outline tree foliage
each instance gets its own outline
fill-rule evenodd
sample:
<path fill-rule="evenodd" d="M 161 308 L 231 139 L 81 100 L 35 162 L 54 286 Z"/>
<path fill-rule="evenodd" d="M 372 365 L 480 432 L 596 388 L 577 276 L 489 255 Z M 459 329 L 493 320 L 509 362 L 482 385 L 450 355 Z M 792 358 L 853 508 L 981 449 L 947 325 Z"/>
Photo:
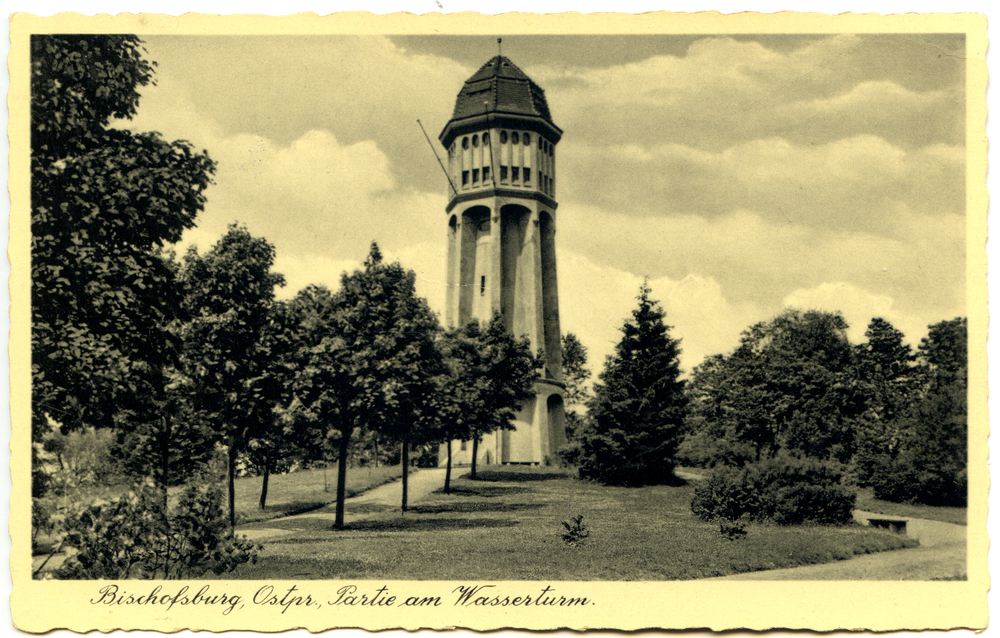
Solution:
<path fill-rule="evenodd" d="M 576 433 L 583 427 L 584 417 L 573 408 L 583 408 L 589 400 L 591 396 L 586 384 L 591 376 L 591 372 L 587 365 L 587 349 L 573 333 L 568 333 L 562 337 L 562 351 L 563 379 L 565 386 L 564 398 L 566 409 L 566 438 L 571 441 L 576 439 Z"/>
<path fill-rule="evenodd" d="M 450 331 L 444 340 L 445 361 L 449 364 L 450 374 L 444 391 L 447 398 L 447 408 L 442 414 L 446 441 L 457 439 L 473 441 L 473 459 L 471 476 L 475 479 L 479 440 L 487 434 L 501 430 L 513 430 L 517 412 L 524 403 L 535 399 L 533 385 L 542 362 L 532 354 L 530 342 L 527 338 L 515 338 L 505 327 L 502 317 L 496 312 L 487 326 L 481 326 L 477 320 L 470 321 L 466 326 Z"/>
<path fill-rule="evenodd" d="M 917 389 L 918 375 L 913 363 L 915 358 L 910 347 L 903 342 L 904 335 L 883 318 L 872 318 L 865 335 L 868 341 L 856 347 L 852 375 L 858 391 L 864 396 L 865 407 L 856 424 L 856 449 L 854 461 L 857 481 L 863 485 L 868 484 L 876 467 L 894 458 L 899 450 L 900 435 L 899 428 L 901 415 L 907 410 Z"/>
<path fill-rule="evenodd" d="M 153 64 L 144 58 L 140 39 L 126 35 L 36 35 L 31 38 L 31 60 L 32 402 L 33 432 L 42 437 L 49 417 L 69 431 L 84 426 L 110 427 L 117 411 L 145 403 L 163 388 L 163 369 L 175 359 L 178 343 L 168 327 L 180 317 L 180 296 L 171 267 L 158 252 L 164 244 L 176 242 L 202 209 L 215 164 L 203 153 L 195 153 L 186 141 L 167 142 L 155 133 L 138 134 L 108 127 L 113 118 L 130 119 L 137 111 L 140 88 L 153 82 Z"/>
<path fill-rule="evenodd" d="M 967 394 L 968 386 L 967 363 L 967 322 L 965 318 L 958 318 L 929 326 L 928 336 L 923 339 L 918 349 L 916 372 L 921 383 L 915 399 L 897 418 L 900 441 L 898 454 L 882 462 L 873 472 L 872 482 L 875 495 L 886 500 L 918 502 L 933 505 L 965 506 L 967 499 L 968 430 L 967 415 Z"/>
<path fill-rule="evenodd" d="M 672 481 L 676 450 L 682 436 L 687 407 L 684 383 L 679 377 L 679 341 L 670 337 L 669 328 L 663 321 L 665 313 L 650 296 L 651 289 L 644 283 L 638 297 L 639 304 L 621 330 L 623 334 L 613 356 L 609 357 L 589 405 L 590 424 L 581 436 L 579 476 L 614 485 L 664 484 Z"/>
<path fill-rule="evenodd" d="M 402 442 L 405 446 L 415 435 L 415 425 L 428 410 L 427 405 L 435 386 L 434 378 L 442 371 L 435 340 L 438 329 L 436 318 L 423 300 L 415 296 L 415 274 L 396 263 L 384 264 L 378 246 L 374 243 L 362 269 L 342 276 L 340 289 L 334 294 L 321 287 L 310 287 L 301 292 L 291 304 L 299 319 L 299 334 L 295 357 L 297 369 L 295 391 L 301 417 L 315 425 L 314 433 L 338 445 L 338 474 L 336 527 L 342 528 L 346 484 L 347 457 L 354 432 L 366 427 L 378 432 L 384 439 Z"/>
<path fill-rule="evenodd" d="M 819 459 L 833 459 L 843 462 L 852 457 L 854 445 L 854 420 L 863 408 L 863 403 L 851 380 L 852 349 L 846 338 L 847 324 L 838 313 L 789 310 L 769 321 L 756 324 L 743 333 L 739 347 L 729 355 L 712 357 L 696 369 L 691 384 L 692 410 L 691 428 L 697 433 L 708 431 L 713 439 L 726 442 L 716 454 L 718 459 L 732 459 L 738 464 L 774 455 L 781 449 Z M 751 449 L 753 458 L 747 458 Z"/>
<path fill-rule="evenodd" d="M 273 319 L 275 287 L 284 284 L 283 276 L 271 271 L 275 255 L 274 247 L 265 239 L 253 237 L 245 227 L 232 224 L 225 235 L 203 256 L 193 246 L 185 256 L 180 276 L 185 286 L 184 306 L 191 319 L 184 331 L 185 353 L 196 388 L 194 394 L 198 410 L 228 449 L 228 465 L 231 526 L 235 527 L 234 480 L 236 457 L 252 439 L 263 436 L 274 423 L 274 411 L 282 397 L 283 377 L 274 370 L 281 360 L 273 350 L 274 340 L 268 338 Z"/>

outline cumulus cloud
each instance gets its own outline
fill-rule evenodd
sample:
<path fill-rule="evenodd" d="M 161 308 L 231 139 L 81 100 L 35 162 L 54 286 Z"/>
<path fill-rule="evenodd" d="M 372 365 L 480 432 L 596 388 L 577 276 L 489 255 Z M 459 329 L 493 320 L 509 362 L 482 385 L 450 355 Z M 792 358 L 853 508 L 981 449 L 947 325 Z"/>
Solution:
<path fill-rule="evenodd" d="M 878 137 L 865 135 L 818 144 L 796 145 L 782 138 L 767 138 L 751 141 L 717 152 L 674 144 L 596 147 L 579 145 L 575 152 L 561 160 L 559 177 L 563 191 L 572 202 L 581 197 L 611 210 L 630 211 L 640 215 L 690 214 L 713 218 L 740 209 L 758 210 L 770 220 L 830 228 L 872 232 L 893 236 L 898 223 L 894 211 L 898 202 L 917 213 L 932 215 L 964 213 L 964 151 L 959 147 L 935 145 L 907 151 Z"/>
<path fill-rule="evenodd" d="M 941 54 L 943 42 L 947 50 L 964 50 L 964 42 L 947 39 L 937 42 L 859 35 L 831 36 L 788 51 L 777 50 L 757 41 L 710 36 L 694 41 L 684 54 L 656 55 L 637 62 L 601 68 L 580 67 L 552 68 L 542 63 L 526 70 L 545 86 L 558 124 L 594 145 L 638 143 L 653 139 L 718 151 L 752 139 L 779 136 L 801 143 L 825 143 L 834 139 L 864 134 L 877 135 L 909 149 L 933 143 L 962 144 L 964 137 L 964 120 L 953 115 L 964 110 L 964 83 L 961 65 Z"/>
<path fill-rule="evenodd" d="M 846 282 L 825 282 L 810 289 L 799 289 L 791 292 L 783 301 L 786 307 L 807 310 L 820 310 L 832 312 L 840 312 L 849 325 L 848 336 L 852 342 L 859 343 L 866 340 L 864 334 L 872 318 L 881 318 L 887 320 L 897 329 L 904 333 L 906 342 L 915 347 L 926 333 L 927 324 L 919 318 L 899 312 L 894 306 L 894 300 L 886 295 L 872 292 Z"/>
<path fill-rule="evenodd" d="M 560 240 L 565 248 L 586 254 L 596 263 L 656 277 L 665 276 L 677 280 L 691 274 L 710 277 L 720 285 L 727 298 L 738 303 L 752 302 L 773 309 L 791 291 L 833 281 L 846 281 L 891 296 L 905 312 L 914 313 L 918 308 L 933 314 L 964 304 L 965 279 L 964 252 L 964 218 L 957 216 L 920 216 L 901 208 L 896 211 L 900 219 L 899 238 L 889 238 L 861 232 L 816 229 L 781 221 L 771 221 L 751 211 L 739 211 L 713 219 L 692 215 L 634 217 L 584 205 L 560 210 Z"/>
<path fill-rule="evenodd" d="M 644 277 L 620 268 L 594 263 L 585 256 L 571 250 L 557 249 L 562 333 L 573 332 L 588 349 L 590 367 L 595 375 L 602 369 L 606 357 L 613 354 L 615 345 L 622 339 L 620 329 L 638 303 L 636 299 Z M 688 373 L 708 355 L 732 350 L 737 345 L 740 333 L 748 326 L 747 317 L 757 321 L 765 317 L 764 311 L 753 304 L 734 303 L 724 297 L 721 287 L 711 278 L 698 275 L 691 275 L 678 279 L 658 277 L 648 279 L 652 298 L 659 301 L 666 313 L 665 322 L 672 327 L 671 335 L 681 340 L 681 360 L 683 369 Z"/>

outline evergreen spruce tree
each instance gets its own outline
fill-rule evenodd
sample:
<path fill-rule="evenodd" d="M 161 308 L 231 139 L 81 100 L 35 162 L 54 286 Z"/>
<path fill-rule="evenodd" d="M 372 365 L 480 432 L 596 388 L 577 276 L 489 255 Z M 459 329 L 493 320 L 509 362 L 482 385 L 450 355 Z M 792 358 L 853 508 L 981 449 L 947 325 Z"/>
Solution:
<path fill-rule="evenodd" d="M 650 296 L 651 289 L 645 282 L 640 290 L 638 307 L 622 328 L 623 336 L 613 356 L 609 357 L 589 405 L 590 423 L 581 436 L 580 476 L 610 485 L 632 486 L 669 483 L 673 481 L 674 455 L 682 437 L 687 404 L 683 381 L 679 379 L 679 341 L 669 336 L 670 327 L 664 324 L 664 312 Z"/>

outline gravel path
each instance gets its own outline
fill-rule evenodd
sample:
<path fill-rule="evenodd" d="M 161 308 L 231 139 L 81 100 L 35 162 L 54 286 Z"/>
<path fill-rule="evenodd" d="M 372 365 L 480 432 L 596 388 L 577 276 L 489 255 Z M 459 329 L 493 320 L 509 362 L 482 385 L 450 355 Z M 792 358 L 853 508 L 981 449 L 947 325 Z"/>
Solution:
<path fill-rule="evenodd" d="M 907 536 L 920 540 L 920 547 L 858 556 L 848 560 L 783 569 L 738 574 L 709 580 L 915 580 L 952 579 L 966 575 L 966 526 L 917 518 L 907 518 Z M 881 518 L 900 519 L 904 518 L 856 510 L 854 514 L 855 520 L 867 526 L 868 518 Z"/>
<path fill-rule="evenodd" d="M 302 514 L 238 526 L 237 535 L 245 535 L 252 540 L 259 541 L 291 535 L 321 526 L 332 526 L 335 520 L 336 504 L 332 503 L 319 509 Z M 366 518 L 369 513 L 400 509 L 402 493 L 402 480 L 398 479 L 366 491 L 345 501 L 345 524 Z M 410 472 L 408 490 L 408 504 L 414 504 L 434 491 L 443 487 L 445 472 L 444 468 L 415 469 Z"/>

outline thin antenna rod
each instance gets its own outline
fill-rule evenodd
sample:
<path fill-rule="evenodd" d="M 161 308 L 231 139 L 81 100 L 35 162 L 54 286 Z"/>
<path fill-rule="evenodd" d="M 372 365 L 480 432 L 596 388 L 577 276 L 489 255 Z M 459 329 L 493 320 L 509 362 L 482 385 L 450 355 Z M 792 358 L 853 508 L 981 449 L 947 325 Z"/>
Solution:
<path fill-rule="evenodd" d="M 454 185 L 448 172 L 445 168 L 434 146 L 426 132 L 420 120 L 416 119 L 419 125 L 439 164 L 445 174 L 449 184 L 456 196 L 458 192 Z"/>
<path fill-rule="evenodd" d="M 497 40 L 498 46 L 498 56 L 502 56 L 502 48 L 501 44 L 502 42 L 502 38 L 498 38 Z"/>

